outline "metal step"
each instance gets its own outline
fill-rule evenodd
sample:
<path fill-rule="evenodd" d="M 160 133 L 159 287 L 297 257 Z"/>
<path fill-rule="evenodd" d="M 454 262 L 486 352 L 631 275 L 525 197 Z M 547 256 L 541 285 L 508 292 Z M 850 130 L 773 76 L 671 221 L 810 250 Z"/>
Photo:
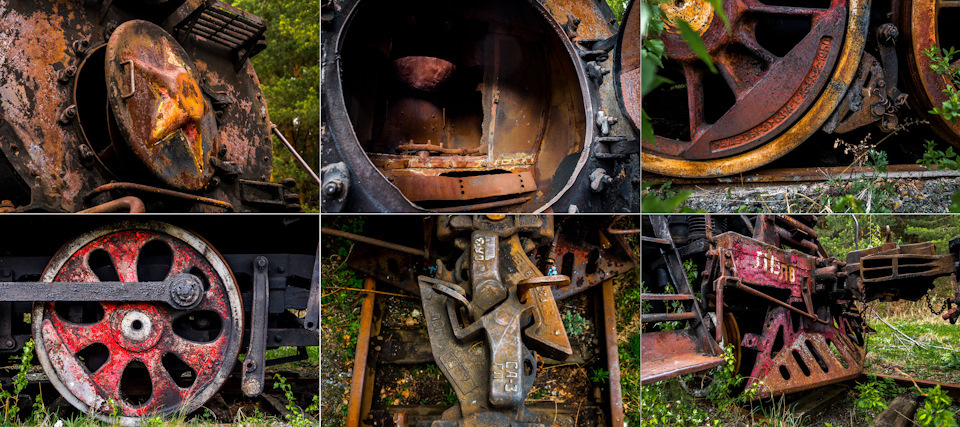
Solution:
<path fill-rule="evenodd" d="M 641 334 L 641 384 L 643 385 L 682 375 L 706 370 L 723 364 L 725 359 L 721 356 L 711 356 L 692 331 L 687 328 L 682 330 L 652 332 Z"/>

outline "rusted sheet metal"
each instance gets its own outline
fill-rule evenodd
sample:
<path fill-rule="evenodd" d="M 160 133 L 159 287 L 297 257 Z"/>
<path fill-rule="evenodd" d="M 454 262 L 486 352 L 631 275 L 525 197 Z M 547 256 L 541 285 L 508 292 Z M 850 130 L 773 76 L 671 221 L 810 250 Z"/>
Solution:
<path fill-rule="evenodd" d="M 953 29 L 941 28 L 940 23 L 950 26 L 956 24 L 947 18 L 941 19 L 941 9 L 945 12 L 960 5 L 955 2 L 919 1 L 898 0 L 892 3 L 894 22 L 902 33 L 904 41 L 900 43 L 899 55 L 904 59 L 905 71 L 903 78 L 905 88 L 911 95 L 908 99 L 914 110 L 919 111 L 939 136 L 954 145 L 960 144 L 960 123 L 950 121 L 942 115 L 928 113 L 934 108 L 942 108 L 942 103 L 950 99 L 950 95 L 943 91 L 951 84 L 949 76 L 938 74 L 930 68 L 932 60 L 922 52 L 933 47 L 938 49 L 952 47 L 941 45 L 940 34 Z"/>
<path fill-rule="evenodd" d="M 741 346 L 758 351 L 756 363 L 746 383 L 747 388 L 754 387 L 758 389 L 758 397 L 766 397 L 809 389 L 857 377 L 862 374 L 865 352 L 863 348 L 855 344 L 846 336 L 849 325 L 845 318 L 838 319 L 839 329 L 833 321 L 826 325 L 806 319 L 792 319 L 793 314 L 783 308 L 777 308 L 768 312 L 761 336 L 750 333 L 745 334 Z M 829 310 L 822 310 L 820 314 L 830 319 Z M 794 324 L 800 325 L 795 329 Z"/>
<path fill-rule="evenodd" d="M 213 175 L 213 168 L 208 165 L 211 152 L 216 153 L 216 125 L 213 109 L 204 98 L 200 88 L 201 77 L 186 52 L 171 35 L 158 26 L 146 21 L 132 20 L 120 25 L 111 36 L 107 46 L 106 57 L 107 77 L 110 105 L 127 146 L 137 155 L 157 178 L 178 189 L 197 190 L 204 187 Z"/>
<path fill-rule="evenodd" d="M 409 56 L 399 58 L 393 61 L 393 65 L 398 80 L 404 84 L 409 88 L 427 92 L 434 92 L 444 83 L 450 78 L 456 69 L 456 65 L 441 58 L 423 56 Z"/>
<path fill-rule="evenodd" d="M 709 355 L 700 350 L 701 346 L 697 344 L 695 334 L 692 330 L 685 329 L 673 331 L 661 331 L 644 333 L 641 342 L 641 380 L 644 385 L 685 374 L 706 370 L 724 363 L 723 357 Z"/>
<path fill-rule="evenodd" d="M 628 248 L 620 235 L 606 235 L 603 231 L 597 230 L 601 244 L 597 245 L 590 244 L 582 234 L 575 230 L 566 231 L 562 229 L 551 248 L 549 258 L 559 273 L 569 276 L 571 281 L 570 286 L 563 288 L 553 288 L 553 294 L 555 298 L 562 299 L 599 284 L 606 280 L 636 268 L 637 262 L 633 257 L 632 251 Z"/>
<path fill-rule="evenodd" d="M 411 201 L 452 201 L 469 200 L 492 197 L 502 197 L 532 192 L 537 190 L 537 183 L 530 168 L 510 173 L 487 174 L 472 176 L 437 176 L 430 173 L 421 173 L 412 171 L 394 170 L 385 173 L 392 181 Z"/>
<path fill-rule="evenodd" d="M 364 298 L 359 321 L 361 326 L 358 335 L 348 406 L 347 421 L 347 426 L 359 426 L 365 379 L 367 372 L 367 360 L 369 352 L 372 323 L 376 293 L 368 292 Z M 376 279 L 367 276 L 364 280 L 364 290 L 376 290 Z"/>
<path fill-rule="evenodd" d="M 843 8 L 850 11 L 846 15 L 846 26 L 840 38 L 832 39 L 829 50 L 843 46 L 836 62 L 836 67 L 831 71 L 824 69 L 830 76 L 830 83 L 817 95 L 812 91 L 807 93 L 806 97 L 816 97 L 816 101 L 806 108 L 802 115 L 787 132 L 751 150 L 732 156 L 707 160 L 692 161 L 653 151 L 645 144 L 640 157 L 644 170 L 664 175 L 686 177 L 715 177 L 729 175 L 753 169 L 773 161 L 794 149 L 811 135 L 828 119 L 846 92 L 849 84 L 853 79 L 859 65 L 868 30 L 870 4 L 868 0 L 852 0 Z M 815 61 L 809 61 L 802 67 L 808 67 Z M 699 117 L 701 113 L 691 112 L 692 116 Z M 724 7 L 733 6 L 734 2 L 730 2 Z M 688 90 L 697 88 L 688 84 Z M 725 66 L 721 63 L 721 70 Z"/>
<path fill-rule="evenodd" d="M 76 323 L 61 316 L 52 303 L 43 304 L 41 334 L 44 354 L 52 364 L 60 383 L 85 405 L 98 411 L 100 415 L 117 413 L 125 417 L 138 417 L 150 414 L 169 414 L 177 410 L 191 410 L 203 403 L 195 401 L 199 395 L 210 395 L 217 390 L 225 378 L 222 371 L 231 367 L 240 343 L 241 331 L 232 319 L 237 308 L 232 306 L 228 287 L 236 285 L 223 279 L 219 269 L 196 248 L 182 240 L 163 233 L 137 230 L 113 232 L 94 239 L 77 250 L 63 262 L 52 281 L 77 281 L 98 282 L 103 269 L 94 270 L 89 261 L 91 254 L 100 252 L 109 257 L 120 281 L 139 281 L 138 272 L 147 271 L 141 264 L 140 255 L 147 243 L 160 242 L 170 249 L 172 256 L 169 274 L 189 273 L 203 276 L 209 285 L 200 304 L 193 309 L 193 313 L 208 313 L 219 317 L 222 330 L 187 340 L 175 332 L 174 320 L 181 312 L 159 304 L 141 303 L 100 303 L 104 316 L 91 323 Z M 124 382 L 145 380 L 128 370 L 135 361 L 143 364 L 152 390 L 150 397 L 141 405 L 133 403 L 121 390 Z M 77 354 L 95 344 L 104 346 L 110 357 L 92 373 Z M 173 374 L 162 360 L 171 353 L 193 371 L 193 381 L 188 385 L 174 382 L 173 378 L 181 378 L 179 373 Z"/>
<path fill-rule="evenodd" d="M 783 250 L 773 246 L 729 231 L 716 237 L 717 247 L 722 249 L 723 256 L 732 261 L 738 280 L 756 286 L 786 289 L 790 291 L 791 301 L 800 302 L 804 293 L 809 293 L 812 285 L 809 279 L 814 266 L 815 258 L 793 250 Z"/>

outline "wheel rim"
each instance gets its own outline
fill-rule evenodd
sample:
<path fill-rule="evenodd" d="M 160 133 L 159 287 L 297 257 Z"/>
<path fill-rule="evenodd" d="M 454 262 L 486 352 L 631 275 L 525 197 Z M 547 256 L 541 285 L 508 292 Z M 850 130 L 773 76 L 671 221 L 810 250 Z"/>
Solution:
<path fill-rule="evenodd" d="M 945 40 L 943 36 L 950 36 L 941 32 L 938 23 L 942 18 L 947 22 L 955 22 L 956 16 L 960 16 L 960 2 L 946 0 L 916 1 L 898 0 L 893 8 L 898 15 L 894 21 L 904 33 L 906 43 L 901 44 L 907 51 L 901 53 L 905 60 L 904 81 L 907 90 L 911 95 L 908 99 L 914 107 L 918 111 L 929 121 L 931 126 L 938 135 L 953 145 L 960 146 L 960 123 L 953 123 L 942 116 L 928 113 L 935 107 L 940 107 L 949 97 L 943 92 L 949 83 L 949 78 L 934 72 L 930 69 L 931 60 L 922 52 L 932 46 L 950 47 L 954 45 L 960 48 L 960 42 L 954 36 L 952 40 Z M 943 13 L 951 13 L 954 19 L 943 18 Z M 955 59 L 951 66 L 960 66 L 960 59 Z M 945 41 L 946 46 L 940 46 Z"/>
<path fill-rule="evenodd" d="M 99 281 L 111 269 L 103 264 L 103 256 L 108 257 L 120 281 L 157 280 L 171 274 L 188 273 L 200 276 L 205 284 L 204 300 L 192 310 L 177 311 L 163 304 L 139 303 L 96 303 L 88 305 L 36 303 L 33 312 L 33 331 L 38 357 L 48 377 L 61 394 L 76 407 L 101 419 L 113 421 L 116 413 L 123 425 L 135 425 L 146 415 L 186 414 L 196 409 L 217 392 L 232 368 L 238 354 L 242 329 L 242 305 L 234 278 L 220 255 L 202 239 L 182 229 L 162 223 L 129 222 L 84 234 L 66 245 L 56 254 L 44 272 L 42 281 Z M 164 272 L 165 259 L 163 246 L 169 248 L 169 270 Z"/>
<path fill-rule="evenodd" d="M 784 121 L 775 127 L 764 129 L 765 122 L 761 124 L 762 138 L 754 138 L 729 150 L 724 150 L 725 154 L 740 151 L 744 152 L 721 158 L 691 160 L 682 158 L 670 153 L 670 149 L 659 148 L 664 138 L 658 137 L 655 143 L 645 142 L 642 157 L 642 163 L 645 170 L 670 176 L 703 177 L 723 176 L 755 168 L 773 161 L 795 148 L 820 127 L 836 107 L 853 78 L 860 60 L 867 31 L 869 0 L 850 0 L 842 46 L 832 71 L 823 69 L 831 76 L 820 93 L 812 90 L 804 102 L 814 100 L 808 108 L 795 108 L 788 119 L 792 120 L 798 112 L 803 115 L 778 136 L 772 137 L 789 121 Z M 724 32 L 722 23 L 712 22 L 704 33 L 705 39 L 712 40 L 709 45 L 715 50 L 724 45 L 711 32 Z M 830 43 L 830 56 L 839 46 L 839 40 Z M 729 8 L 741 7 L 742 3 L 731 3 Z M 810 39 L 809 34 L 819 34 L 812 30 L 804 40 Z M 749 135 L 751 128 L 745 132 L 737 135 Z M 746 98 L 740 98 L 738 105 Z M 770 140 L 763 143 L 763 137 Z M 675 144 L 672 152 L 677 152 Z"/>

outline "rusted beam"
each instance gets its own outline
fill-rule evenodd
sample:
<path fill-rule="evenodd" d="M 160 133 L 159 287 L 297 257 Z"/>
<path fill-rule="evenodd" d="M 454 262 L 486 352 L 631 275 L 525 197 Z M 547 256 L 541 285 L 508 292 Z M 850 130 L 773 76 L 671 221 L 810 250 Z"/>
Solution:
<path fill-rule="evenodd" d="M 347 427 L 358 427 L 360 419 L 367 360 L 368 355 L 375 299 L 375 293 L 367 293 L 362 306 L 360 320 L 360 329 L 358 335 L 348 406 Z M 364 281 L 364 290 L 376 290 L 376 280 L 368 276 Z"/>
<path fill-rule="evenodd" d="M 694 319 L 696 317 L 694 313 L 690 312 L 684 312 L 680 313 L 665 313 L 645 314 L 641 315 L 641 323 L 651 323 L 669 321 L 677 321 Z"/>
<path fill-rule="evenodd" d="M 321 233 L 344 238 L 355 241 L 386 248 L 427 258 L 430 258 L 428 251 L 409 247 L 352 233 L 342 231 L 325 227 L 321 227 Z"/>
<path fill-rule="evenodd" d="M 616 323 L 615 300 L 612 280 L 605 280 L 602 285 L 603 315 L 605 331 L 604 336 L 609 376 L 609 388 L 610 404 L 612 427 L 623 427 L 624 417 L 619 364 Z"/>

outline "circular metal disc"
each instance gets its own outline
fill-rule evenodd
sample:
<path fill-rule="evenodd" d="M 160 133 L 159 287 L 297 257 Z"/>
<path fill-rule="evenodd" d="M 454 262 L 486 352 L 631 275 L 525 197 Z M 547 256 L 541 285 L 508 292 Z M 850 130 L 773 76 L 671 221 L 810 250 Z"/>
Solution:
<path fill-rule="evenodd" d="M 94 303 L 101 315 L 88 316 L 86 305 L 80 318 L 72 317 L 71 311 L 58 310 L 55 303 L 35 303 L 32 315 L 32 324 L 37 356 L 45 372 L 60 394 L 81 411 L 108 422 L 118 421 L 123 425 L 137 425 L 144 417 L 156 415 L 187 414 L 198 408 L 217 392 L 228 376 L 238 355 L 242 333 L 242 303 L 233 274 L 220 255 L 203 239 L 175 226 L 157 222 L 128 221 L 86 233 L 66 244 L 49 263 L 42 276 L 44 282 L 67 281 L 98 282 L 106 264 L 93 259 L 106 256 L 120 281 L 138 281 L 141 271 L 156 271 L 155 251 L 143 249 L 148 245 L 168 247 L 171 255 L 168 275 L 186 273 L 202 276 L 206 283 L 203 301 L 191 310 L 176 310 L 164 304 L 127 302 L 117 303 L 106 302 Z M 147 397 L 138 401 L 132 400 L 125 390 L 125 384 L 149 385 Z M 89 348 L 99 352 L 102 364 L 90 366 Z M 142 366 L 139 376 L 129 368 Z M 183 365 L 170 365 L 174 357 Z"/>
<path fill-rule="evenodd" d="M 200 90 L 201 76 L 186 52 L 173 37 L 157 25 L 141 20 L 133 20 L 121 24 L 111 36 L 107 46 L 105 70 L 110 106 L 126 144 L 156 178 L 169 186 L 186 190 L 199 190 L 208 183 L 213 174 L 212 167 L 208 164 L 210 155 L 216 147 L 217 128 L 215 114 Z"/>

